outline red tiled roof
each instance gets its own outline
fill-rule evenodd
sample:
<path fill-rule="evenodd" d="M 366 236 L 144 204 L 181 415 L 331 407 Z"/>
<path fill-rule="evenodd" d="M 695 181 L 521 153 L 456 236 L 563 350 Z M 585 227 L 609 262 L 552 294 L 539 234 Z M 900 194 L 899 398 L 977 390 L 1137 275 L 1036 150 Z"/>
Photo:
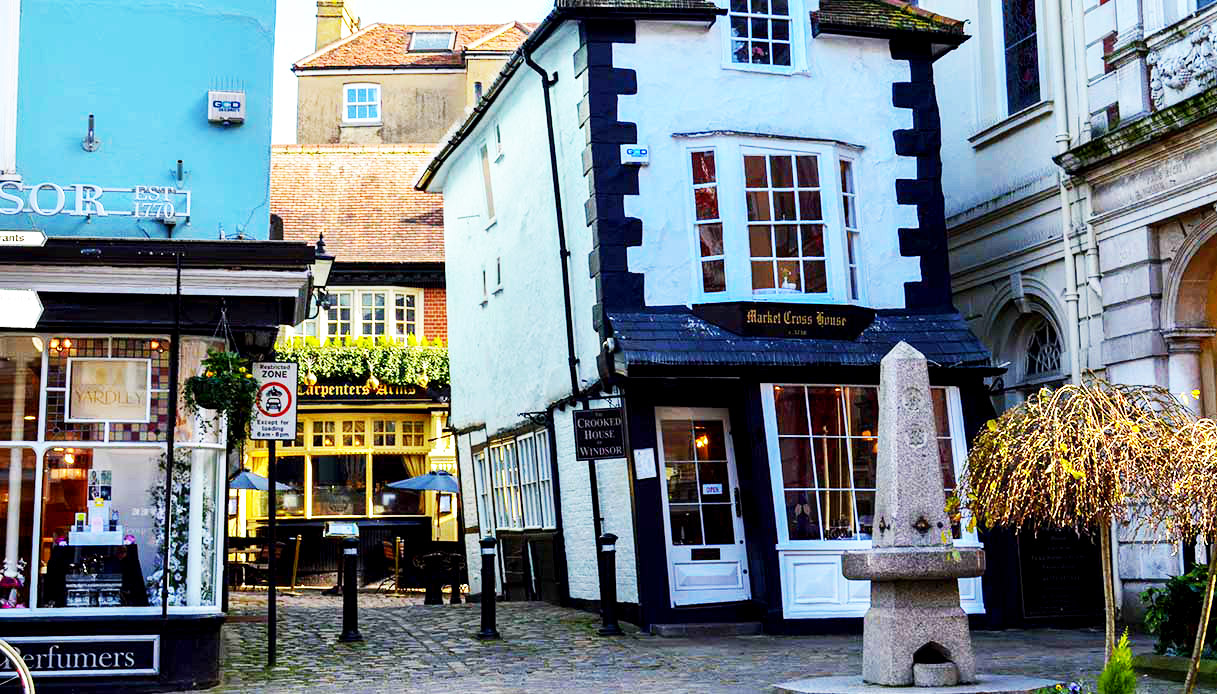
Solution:
<path fill-rule="evenodd" d="M 316 242 L 319 233 L 324 233 L 327 249 L 341 262 L 440 262 L 444 260 L 442 196 L 419 192 L 412 187 L 431 156 L 434 145 L 273 145 L 271 163 L 271 212 L 283 220 L 285 240 Z"/>
<path fill-rule="evenodd" d="M 373 24 L 298 61 L 292 69 L 316 69 L 372 67 L 416 67 L 420 68 L 463 67 L 463 52 L 466 48 L 479 51 L 498 51 L 509 53 L 517 48 L 536 25 L 515 22 L 503 24 L 438 25 Z M 413 32 L 438 32 L 455 31 L 455 43 L 451 51 L 411 52 L 408 49 Z"/>

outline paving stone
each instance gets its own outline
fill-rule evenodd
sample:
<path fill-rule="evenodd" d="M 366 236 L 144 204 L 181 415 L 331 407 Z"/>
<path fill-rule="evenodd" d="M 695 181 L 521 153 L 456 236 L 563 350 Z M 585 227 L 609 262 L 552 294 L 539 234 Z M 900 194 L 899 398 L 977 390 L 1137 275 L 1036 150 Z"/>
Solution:
<path fill-rule="evenodd" d="M 287 694 L 321 692 L 349 694 L 399 694 L 403 692 L 469 692 L 477 694 L 600 692 L 684 694 L 757 694 L 771 692 L 772 684 L 819 676 L 860 674 L 862 635 L 769 636 L 712 636 L 675 639 L 650 636 L 624 623 L 625 636 L 596 637 L 599 616 L 540 603 L 498 603 L 498 627 L 504 640 L 484 643 L 473 638 L 480 625 L 479 605 L 423 606 L 421 595 L 360 594 L 360 626 L 365 642 L 341 645 L 336 641 L 341 628 L 341 598 L 309 593 L 279 599 L 279 668 L 266 670 L 266 623 L 232 622 L 224 626 L 224 683 L 214 693 Z M 984 673 L 1034 676 L 1065 680 L 1097 677 L 1103 658 L 1102 630 L 1040 630 L 973 633 L 978 668 Z M 231 614 L 249 616 L 266 614 L 265 593 L 237 593 L 231 598 Z M 1138 694 L 1175 694 L 1179 684 L 1142 677 Z M 1152 643 L 1147 637 L 1136 637 L 1133 651 L 1149 651 Z"/>

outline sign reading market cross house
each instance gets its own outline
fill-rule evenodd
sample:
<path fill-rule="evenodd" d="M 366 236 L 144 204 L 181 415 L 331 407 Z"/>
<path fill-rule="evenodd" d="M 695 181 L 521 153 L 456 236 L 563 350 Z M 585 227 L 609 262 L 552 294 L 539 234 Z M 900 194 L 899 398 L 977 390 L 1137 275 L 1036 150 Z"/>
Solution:
<path fill-rule="evenodd" d="M 160 637 L 153 635 L 110 635 L 96 636 L 5 637 L 19 652 L 34 677 L 61 677 L 131 675 L 157 675 L 160 670 Z M 0 681 L 15 673 L 14 665 L 6 658 L 0 655 Z"/>
<path fill-rule="evenodd" d="M 749 337 L 802 338 L 837 340 L 855 340 L 874 321 L 874 309 L 851 305 L 822 305 L 761 302 L 726 302 L 722 303 L 696 305 L 691 308 L 695 316 L 738 335 Z"/>
<path fill-rule="evenodd" d="M 137 185 L 127 188 L 105 187 L 93 184 L 80 183 L 64 185 L 48 182 L 26 185 L 16 181 L 2 181 L 0 185 L 0 215 L 12 215 L 33 214 L 43 216 L 65 215 L 82 217 L 91 216 L 122 216 L 147 219 L 167 220 L 191 215 L 191 192 L 171 186 Z"/>
<path fill-rule="evenodd" d="M 625 457 L 624 420 L 620 408 L 605 408 L 588 410 L 574 410 L 573 417 L 577 460 L 589 460 L 619 458 Z"/>

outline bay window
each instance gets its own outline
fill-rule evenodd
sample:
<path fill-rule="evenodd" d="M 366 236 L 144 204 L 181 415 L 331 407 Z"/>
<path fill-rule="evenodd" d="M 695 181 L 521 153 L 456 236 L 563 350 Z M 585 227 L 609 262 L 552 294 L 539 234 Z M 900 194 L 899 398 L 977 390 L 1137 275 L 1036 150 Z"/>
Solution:
<path fill-rule="evenodd" d="M 169 613 L 218 613 L 222 556 L 219 552 L 225 451 L 223 421 L 205 419 L 184 410 L 176 428 L 174 461 L 167 456 L 170 344 L 165 336 L 33 335 L 0 336 L 0 513 L 6 520 L 0 526 L 0 608 L 0 618 L 29 614 L 157 614 L 167 592 Z M 185 336 L 179 348 L 182 381 L 198 372 L 208 349 L 224 346 L 220 341 Z M 173 486 L 166 490 L 166 474 L 171 464 Z"/>
<path fill-rule="evenodd" d="M 473 457 L 477 484 L 479 523 L 486 533 L 502 530 L 548 529 L 556 527 L 551 465 L 547 432 L 542 429 L 511 438 L 494 442 L 475 452 Z"/>
<path fill-rule="evenodd" d="M 860 246 L 861 223 L 855 185 L 858 148 L 837 143 L 793 141 L 775 145 L 752 138 L 711 138 L 715 146 L 689 149 L 693 244 L 696 260 L 693 299 L 698 302 L 753 300 L 828 302 L 855 302 L 864 300 Z"/>
<path fill-rule="evenodd" d="M 788 546 L 814 545 L 848 540 L 871 541 L 873 533 L 877 482 L 879 404 L 877 387 L 786 384 L 762 385 L 767 413 L 766 422 L 775 490 L 779 543 Z M 953 493 L 966 452 L 958 394 L 955 388 L 932 387 L 931 391 L 945 494 Z M 964 537 L 959 523 L 952 528 L 955 539 Z M 967 540 L 975 541 L 974 534 L 968 533 Z"/>

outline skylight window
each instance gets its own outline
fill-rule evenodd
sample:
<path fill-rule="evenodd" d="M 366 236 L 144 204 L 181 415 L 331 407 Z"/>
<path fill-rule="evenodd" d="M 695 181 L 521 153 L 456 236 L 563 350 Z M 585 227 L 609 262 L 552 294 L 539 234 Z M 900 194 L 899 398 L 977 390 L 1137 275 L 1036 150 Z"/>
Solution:
<path fill-rule="evenodd" d="M 415 31 L 412 35 L 408 50 L 412 52 L 441 51 L 447 51 L 452 48 L 454 40 L 454 32 L 448 31 Z"/>

